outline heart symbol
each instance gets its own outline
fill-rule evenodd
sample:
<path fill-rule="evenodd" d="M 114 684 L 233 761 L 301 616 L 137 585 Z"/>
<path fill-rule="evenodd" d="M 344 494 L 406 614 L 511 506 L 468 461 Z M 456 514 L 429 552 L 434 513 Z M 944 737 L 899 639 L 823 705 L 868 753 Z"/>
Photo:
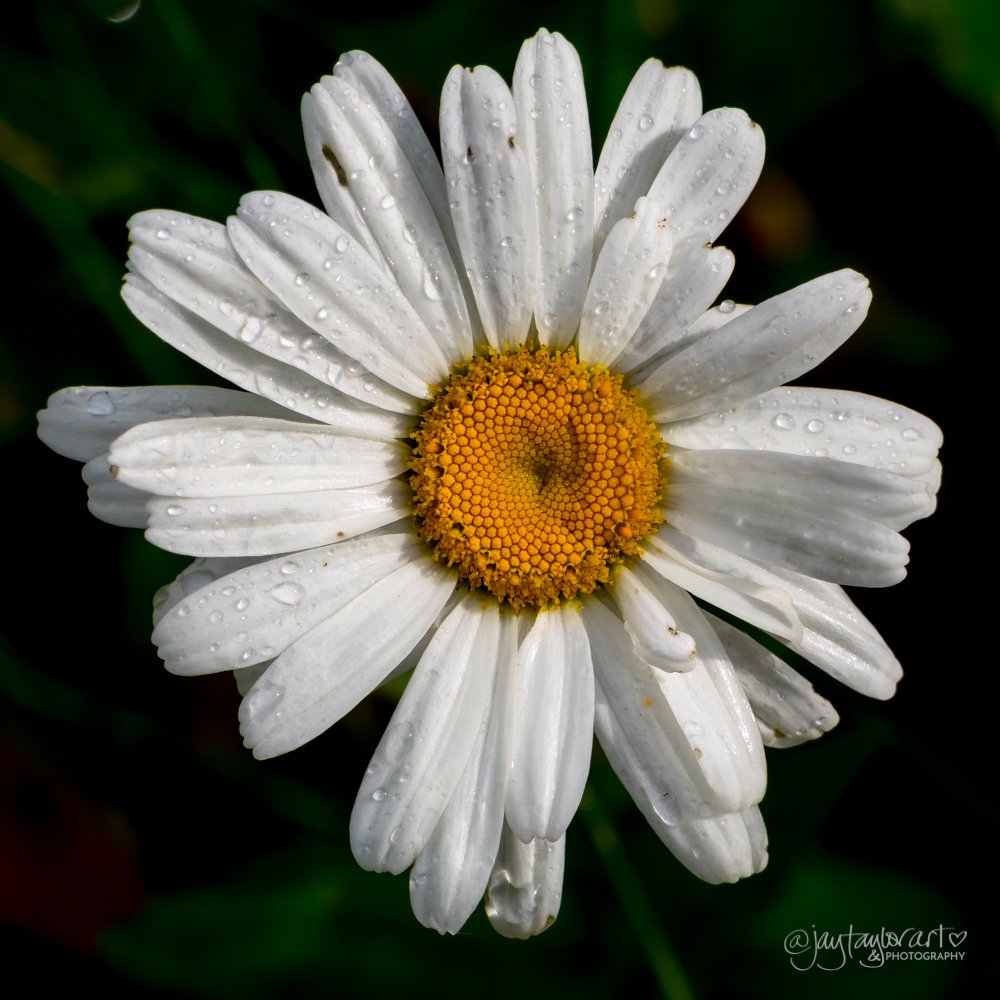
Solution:
<path fill-rule="evenodd" d="M 948 934 L 949 940 L 952 947 L 956 947 L 964 941 L 967 935 L 967 931 L 955 931 Z"/>

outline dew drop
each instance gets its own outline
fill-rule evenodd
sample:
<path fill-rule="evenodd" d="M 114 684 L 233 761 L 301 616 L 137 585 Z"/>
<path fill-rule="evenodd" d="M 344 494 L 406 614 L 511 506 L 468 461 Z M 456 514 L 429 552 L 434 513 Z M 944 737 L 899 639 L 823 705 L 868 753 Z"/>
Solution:
<path fill-rule="evenodd" d="M 806 430 L 810 433 L 821 433 L 825 425 L 823 421 L 818 419 L 812 419 L 806 425 Z"/>
<path fill-rule="evenodd" d="M 248 608 L 250 603 L 249 599 L 245 598 L 241 598 L 234 604 L 236 611 L 243 611 Z"/>
<path fill-rule="evenodd" d="M 704 134 L 704 126 L 698 124 L 693 125 L 688 134 L 689 138 L 693 141 L 699 140 Z"/>
<path fill-rule="evenodd" d="M 301 272 L 296 275 L 294 279 L 294 285 L 301 287 L 310 281 L 310 275 L 306 272 Z"/>
<path fill-rule="evenodd" d="M 98 392 L 91 395 L 87 401 L 86 408 L 88 413 L 99 416 L 108 415 L 114 412 L 115 408 L 114 404 L 108 392 Z"/>
<path fill-rule="evenodd" d="M 169 239 L 171 237 L 171 233 L 169 229 L 165 228 L 160 228 L 162 229 L 157 230 L 155 235 L 158 239 L 163 240 Z"/>
<path fill-rule="evenodd" d="M 775 427 L 781 429 L 792 429 L 795 425 L 795 421 L 792 415 L 787 413 L 779 413 L 774 417 L 772 422 Z"/>
<path fill-rule="evenodd" d="M 299 567 L 297 563 L 293 561 L 287 561 L 281 565 L 280 570 L 281 574 L 286 575 L 291 575 L 298 571 Z"/>
<path fill-rule="evenodd" d="M 732 313 L 735 308 L 735 304 L 734 300 L 728 299 L 721 302 L 718 308 L 720 313 L 727 314 Z"/>
<path fill-rule="evenodd" d="M 387 796 L 386 790 L 381 787 L 377 787 L 372 793 L 371 797 L 374 801 L 379 802 L 384 801 Z"/>
<path fill-rule="evenodd" d="M 640 131 L 648 131 L 654 126 L 654 120 L 649 114 L 644 114 L 639 118 L 638 127 Z"/>
<path fill-rule="evenodd" d="M 166 512 L 168 516 L 177 516 L 183 513 L 183 507 L 179 505 L 174 504 L 167 507 Z"/>
<path fill-rule="evenodd" d="M 254 316 L 248 316 L 239 333 L 240 339 L 246 343 L 252 343 L 258 339 L 265 327 L 265 323 L 261 318 Z"/>
<path fill-rule="evenodd" d="M 920 434 L 915 428 L 907 428 L 902 431 L 901 434 L 902 439 L 908 441 L 914 441 L 920 438 Z"/>
<path fill-rule="evenodd" d="M 299 584 L 287 581 L 277 585 L 271 589 L 270 593 L 272 597 L 280 603 L 291 606 L 298 604 L 306 594 L 305 589 Z"/>
<path fill-rule="evenodd" d="M 346 251 L 350 245 L 350 240 L 347 236 L 342 234 L 343 235 L 338 236 L 334 244 L 334 248 L 337 253 L 342 253 Z"/>
<path fill-rule="evenodd" d="M 395 197 L 390 194 L 386 194 L 380 201 L 379 204 L 382 209 L 391 209 L 396 203 Z"/>

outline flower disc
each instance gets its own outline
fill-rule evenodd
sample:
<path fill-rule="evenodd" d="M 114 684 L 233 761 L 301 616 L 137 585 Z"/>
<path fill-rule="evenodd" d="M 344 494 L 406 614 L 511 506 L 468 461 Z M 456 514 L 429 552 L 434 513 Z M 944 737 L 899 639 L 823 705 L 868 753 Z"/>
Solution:
<path fill-rule="evenodd" d="M 457 374 L 440 390 L 415 435 L 411 480 L 420 534 L 433 546 L 436 557 L 455 567 L 472 588 L 481 587 L 515 607 L 543 607 L 594 589 L 609 580 L 610 566 L 638 552 L 639 542 L 661 522 L 659 503 L 663 482 L 658 462 L 664 447 L 647 415 L 617 374 L 579 364 L 572 350 L 556 353 L 524 349 L 473 359 L 464 373 Z"/>

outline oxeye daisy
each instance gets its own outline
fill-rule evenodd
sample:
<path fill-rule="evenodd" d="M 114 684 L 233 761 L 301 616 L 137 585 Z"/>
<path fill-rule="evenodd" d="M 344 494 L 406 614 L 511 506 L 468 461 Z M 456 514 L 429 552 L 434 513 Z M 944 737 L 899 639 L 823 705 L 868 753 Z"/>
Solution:
<path fill-rule="evenodd" d="M 763 132 L 739 109 L 702 110 L 698 81 L 689 71 L 648 61 L 629 84 L 595 168 L 579 57 L 563 36 L 542 31 L 522 46 L 510 87 L 489 67 L 451 70 L 442 93 L 440 161 L 399 88 L 372 56 L 351 52 L 302 101 L 306 144 L 324 210 L 282 192 L 249 193 L 226 225 L 163 210 L 133 217 L 124 301 L 147 328 L 237 387 L 66 388 L 40 414 L 40 437 L 55 450 L 83 462 L 93 513 L 115 524 L 143 528 L 152 543 L 196 559 L 155 601 L 153 637 L 169 670 L 183 675 L 233 671 L 244 698 L 238 715 L 245 742 L 259 758 L 282 754 L 320 735 L 387 679 L 413 669 L 400 702 L 361 782 L 351 821 L 351 847 L 364 868 L 409 873 L 412 908 L 425 925 L 455 933 L 485 895 L 488 917 L 503 935 L 524 937 L 543 931 L 559 912 L 566 831 L 583 794 L 594 736 L 655 832 L 683 864 L 706 881 L 736 881 L 766 865 L 764 746 L 792 746 L 835 726 L 836 710 L 781 658 L 714 612 L 748 623 L 864 695 L 889 698 L 901 673 L 895 657 L 839 585 L 890 586 L 904 577 L 908 546 L 898 531 L 934 509 L 941 432 L 925 417 L 877 397 L 787 385 L 842 345 L 864 320 L 871 297 L 866 279 L 850 269 L 823 276 L 752 307 L 720 300 L 734 257 L 715 242 L 752 189 L 764 160 Z"/>

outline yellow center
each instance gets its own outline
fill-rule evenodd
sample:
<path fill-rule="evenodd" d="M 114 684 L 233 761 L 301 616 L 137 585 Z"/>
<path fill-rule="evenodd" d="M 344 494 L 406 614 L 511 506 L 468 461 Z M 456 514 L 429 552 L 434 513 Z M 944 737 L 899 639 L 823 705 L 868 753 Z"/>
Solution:
<path fill-rule="evenodd" d="M 525 606 L 541 607 L 590 591 L 608 581 L 612 565 L 638 552 L 639 542 L 662 521 L 658 505 L 663 484 L 658 463 L 664 447 L 647 416 L 617 375 L 578 363 L 572 350 L 553 354 L 544 348 L 534 352 L 524 349 L 474 359 L 464 374 L 457 374 L 440 390 L 417 429 L 410 470 L 420 535 L 433 546 L 435 557 L 451 565 L 472 588 L 482 587 L 517 610 Z"/>

